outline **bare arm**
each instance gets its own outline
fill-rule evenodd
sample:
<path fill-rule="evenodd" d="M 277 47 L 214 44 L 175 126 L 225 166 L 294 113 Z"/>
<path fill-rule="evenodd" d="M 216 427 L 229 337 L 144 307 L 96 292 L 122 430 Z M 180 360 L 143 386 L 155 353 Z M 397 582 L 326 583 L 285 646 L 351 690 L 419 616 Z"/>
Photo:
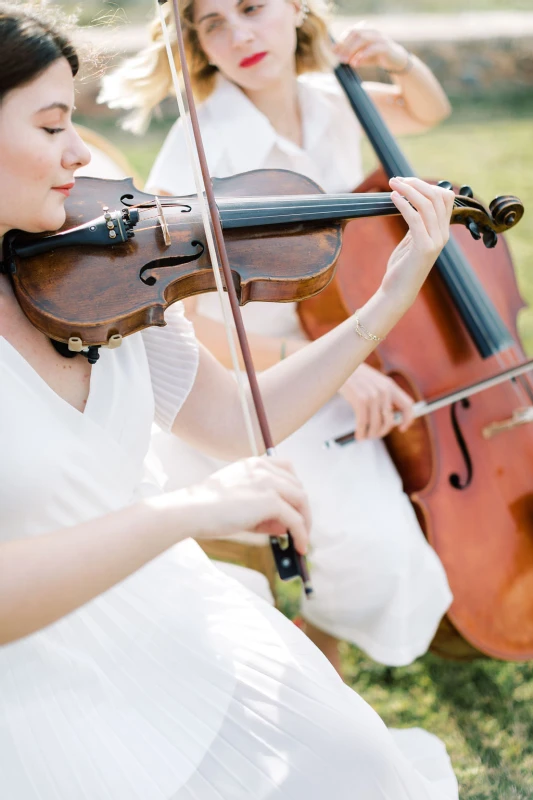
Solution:
<path fill-rule="evenodd" d="M 78 526 L 29 539 L 17 539 L 0 545 L 0 644 L 19 638 L 45 626 L 65 615 L 125 578 L 178 540 L 176 528 L 169 525 L 165 515 L 143 503 Z"/>
<path fill-rule="evenodd" d="M 356 335 L 352 317 L 332 331 L 261 374 L 259 380 L 275 443 L 279 443 L 312 416 L 345 382 L 351 374 L 368 356 L 376 344 Z M 385 336 L 410 306 L 448 237 L 453 194 L 413 178 L 402 181 L 393 178 L 392 187 L 399 187 L 409 202 L 397 194 L 392 195 L 410 227 L 410 232 L 392 255 L 382 286 L 361 310 L 359 317 L 366 329 L 381 337 Z M 200 363 L 196 382 L 173 426 L 175 434 L 221 458 L 234 459 L 249 454 L 249 446 L 244 433 L 235 380 L 205 348 L 201 348 Z"/>
<path fill-rule="evenodd" d="M 351 374 L 369 355 L 376 345 L 356 336 L 353 319 L 349 318 L 334 330 L 259 375 L 258 379 L 275 444 L 282 441 L 318 411 L 346 381 Z M 233 460 L 250 455 L 250 448 L 244 432 L 242 414 L 235 381 L 232 375 L 205 347 L 201 345 L 199 366 L 195 384 L 173 425 L 173 433 L 207 453 L 222 459 Z M 378 292 L 363 308 L 360 318 L 369 329 L 385 335 L 402 315 L 400 306 L 384 292 Z M 256 439 L 260 452 L 262 447 L 259 431 L 256 427 Z"/>
<path fill-rule="evenodd" d="M 449 102 L 440 84 L 427 66 L 403 47 L 380 32 L 359 24 L 349 31 L 335 49 L 336 54 L 343 63 L 349 63 L 355 68 L 364 65 L 377 65 L 390 71 L 394 84 L 368 83 L 365 86 L 387 123 L 395 134 L 415 133 L 425 131 L 449 116 L 451 109 Z"/>
<path fill-rule="evenodd" d="M 310 521 L 305 493 L 288 464 L 276 459 L 251 459 L 225 468 L 201 484 L 142 502 L 83 524 L 35 537 L 0 543 L 0 645 L 28 635 L 56 621 L 107 590 L 184 538 L 219 538 L 244 530 L 280 535 L 290 528 L 299 552 L 305 552 Z"/>
<path fill-rule="evenodd" d="M 229 369 L 233 368 L 228 344 L 223 323 L 212 319 L 198 312 L 197 307 L 197 297 L 186 298 L 184 303 L 187 316 L 193 324 L 197 337 L 222 365 Z M 248 332 L 247 337 L 251 348 L 255 369 L 258 371 L 262 371 L 276 364 L 285 357 L 306 346 L 308 340 L 266 335 Z M 244 368 L 240 352 L 238 349 L 241 369 Z"/>

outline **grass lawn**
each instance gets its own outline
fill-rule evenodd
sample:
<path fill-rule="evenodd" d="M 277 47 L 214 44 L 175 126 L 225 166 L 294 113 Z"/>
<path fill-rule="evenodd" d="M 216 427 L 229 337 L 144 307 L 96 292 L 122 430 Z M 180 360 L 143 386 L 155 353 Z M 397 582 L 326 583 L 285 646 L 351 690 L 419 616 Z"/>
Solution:
<path fill-rule="evenodd" d="M 531 800 L 533 796 L 533 664 L 510 664 L 487 660 L 466 664 L 454 664 L 428 654 L 411 666 L 390 671 L 374 663 L 350 646 L 343 645 L 343 661 L 347 680 L 382 716 L 388 725 L 400 727 L 421 726 L 433 732 L 445 740 L 459 778 L 462 800 Z M 429 134 L 405 140 L 402 144 L 418 174 L 471 184 L 477 194 L 488 201 L 501 192 L 519 195 L 526 207 L 526 216 L 520 225 L 508 235 L 523 295 L 533 305 L 533 234 L 530 220 L 533 207 L 533 100 L 525 98 L 519 104 L 481 105 L 469 109 L 459 106 L 453 119 Z M 142 141 L 122 134 L 106 124 L 100 131 L 116 141 L 141 175 L 145 176 L 164 135 L 164 127 L 156 128 Z M 521 327 L 528 350 L 533 354 L 533 314 L 527 311 L 522 315 Z M 294 614 L 296 607 L 295 587 L 283 587 L 284 610 Z"/>

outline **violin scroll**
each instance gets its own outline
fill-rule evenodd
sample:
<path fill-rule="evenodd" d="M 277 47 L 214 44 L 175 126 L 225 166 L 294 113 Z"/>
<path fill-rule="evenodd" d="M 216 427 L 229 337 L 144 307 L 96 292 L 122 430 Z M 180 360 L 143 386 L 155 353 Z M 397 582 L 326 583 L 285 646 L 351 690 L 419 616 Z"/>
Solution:
<path fill-rule="evenodd" d="M 499 226 L 503 226 L 503 230 L 507 230 L 517 224 L 523 216 L 524 210 L 523 204 L 517 197 L 510 195 L 506 195 L 495 198 L 490 204 L 489 209 L 495 222 Z"/>
<path fill-rule="evenodd" d="M 497 244 L 497 234 L 505 232 L 515 226 L 522 218 L 524 211 L 523 203 L 514 195 L 504 195 L 496 197 L 490 204 L 488 210 L 483 204 L 473 197 L 472 189 L 468 186 L 463 186 L 456 195 L 451 222 L 465 225 L 475 240 L 482 238 L 486 247 L 491 248 Z M 439 185 L 448 188 L 452 188 L 448 182 L 440 182 Z"/>

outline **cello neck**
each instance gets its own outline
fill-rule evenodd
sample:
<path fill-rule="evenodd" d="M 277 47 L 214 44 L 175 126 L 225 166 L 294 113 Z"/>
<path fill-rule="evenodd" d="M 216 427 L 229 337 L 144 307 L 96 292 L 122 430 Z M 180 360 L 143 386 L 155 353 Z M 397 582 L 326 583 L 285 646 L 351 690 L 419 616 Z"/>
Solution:
<path fill-rule="evenodd" d="M 371 98 L 364 89 L 361 80 L 357 74 L 349 65 L 339 64 L 334 71 L 337 79 L 342 87 L 353 110 L 375 151 L 388 177 L 406 177 L 415 176 L 416 173 L 404 155 Z"/>
<path fill-rule="evenodd" d="M 486 358 L 511 347 L 515 344 L 514 340 L 470 265 L 457 244 L 451 239 L 442 252 L 436 263 L 436 267 L 451 297 L 476 348 L 482 357 Z M 403 177 L 416 176 L 415 172 L 404 155 L 355 71 L 349 65 L 341 64 L 334 69 L 336 77 L 343 89 L 352 108 L 367 136 L 388 177 L 398 176 Z"/>

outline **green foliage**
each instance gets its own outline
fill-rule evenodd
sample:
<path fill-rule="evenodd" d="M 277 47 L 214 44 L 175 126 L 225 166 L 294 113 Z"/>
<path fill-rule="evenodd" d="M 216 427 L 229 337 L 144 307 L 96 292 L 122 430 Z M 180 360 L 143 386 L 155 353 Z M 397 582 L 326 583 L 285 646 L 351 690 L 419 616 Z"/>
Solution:
<path fill-rule="evenodd" d="M 462 800 L 529 800 L 533 795 L 533 665 L 504 663 L 488 660 L 481 660 L 467 664 L 458 664 L 427 655 L 408 667 L 389 670 L 375 664 L 351 647 L 344 646 L 344 664 L 347 680 L 378 712 L 390 727 L 422 727 L 436 734 L 445 741 L 460 784 Z"/>

